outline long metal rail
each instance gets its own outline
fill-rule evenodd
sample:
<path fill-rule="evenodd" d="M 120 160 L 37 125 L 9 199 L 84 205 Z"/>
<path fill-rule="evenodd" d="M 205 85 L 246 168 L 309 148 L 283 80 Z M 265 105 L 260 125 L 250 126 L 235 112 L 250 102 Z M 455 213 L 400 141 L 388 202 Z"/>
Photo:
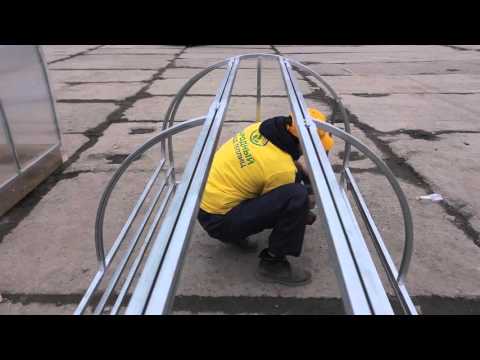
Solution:
<path fill-rule="evenodd" d="M 371 256 L 347 195 L 349 190 L 365 225 L 403 313 L 413 315 L 417 313 L 405 286 L 405 280 L 413 252 L 413 228 L 411 215 L 406 198 L 394 176 L 385 163 L 360 141 L 351 135 L 349 119 L 340 98 L 321 76 L 302 64 L 274 54 L 248 54 L 230 58 L 209 67 L 196 75 L 186 83 L 173 99 L 165 117 L 162 132 L 142 146 L 125 160 L 111 179 L 100 201 L 95 230 L 95 238 L 99 269 L 75 313 L 82 314 L 91 306 L 102 282 L 106 280 L 108 269 L 113 273 L 92 310 L 95 315 L 105 313 L 108 303 L 114 303 L 109 314 L 119 314 L 123 308 L 126 314 L 169 314 L 172 304 L 199 204 L 230 98 L 240 61 L 256 58 L 257 82 L 256 121 L 261 119 L 261 81 L 262 59 L 278 61 L 293 115 L 300 134 L 300 141 L 325 226 L 330 250 L 346 313 L 351 314 L 394 314 L 393 307 Z M 405 232 L 405 245 L 398 271 L 349 168 L 349 157 L 352 146 L 372 160 L 386 177 L 392 187 L 401 207 Z M 128 167 L 144 153 L 160 142 L 161 160 L 144 189 L 117 238 L 105 257 L 103 231 L 105 211 L 113 189 Z M 183 99 L 192 86 L 210 72 L 226 66 L 225 77 L 206 116 L 186 121 L 174 126 L 174 118 Z M 312 76 L 321 83 L 333 100 L 344 122 L 344 130 L 331 124 L 314 122 L 308 115 L 305 101 L 294 76 L 293 68 Z M 172 137 L 199 124 L 203 126 L 181 179 L 176 182 Z M 345 153 L 340 181 L 336 177 L 316 130 L 317 126 L 345 141 Z M 135 219 L 161 174 L 164 178 L 125 251 L 112 269 L 114 258 L 125 241 Z M 115 289 L 123 281 L 119 294 L 115 294 Z M 137 256 L 129 263 L 137 249 Z M 146 233 L 139 249 L 140 239 Z M 144 260 L 143 270 L 139 271 Z"/>

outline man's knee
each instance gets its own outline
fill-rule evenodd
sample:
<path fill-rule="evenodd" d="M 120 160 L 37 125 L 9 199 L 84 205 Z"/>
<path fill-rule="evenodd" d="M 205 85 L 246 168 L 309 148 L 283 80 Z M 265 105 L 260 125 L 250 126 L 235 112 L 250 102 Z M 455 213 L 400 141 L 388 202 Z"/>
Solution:
<path fill-rule="evenodd" d="M 284 190 L 288 197 L 291 207 L 298 209 L 304 210 L 308 210 L 308 192 L 307 188 L 303 185 L 299 183 L 293 183 L 284 186 Z"/>

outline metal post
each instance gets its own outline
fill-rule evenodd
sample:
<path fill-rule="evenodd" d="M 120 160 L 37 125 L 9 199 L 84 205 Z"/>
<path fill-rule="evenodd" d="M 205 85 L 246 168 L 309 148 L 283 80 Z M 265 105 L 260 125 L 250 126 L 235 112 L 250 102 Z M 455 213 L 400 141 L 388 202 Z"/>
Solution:
<path fill-rule="evenodd" d="M 261 76 L 262 58 L 258 56 L 257 63 L 257 93 L 256 114 L 256 122 L 261 122 Z"/>

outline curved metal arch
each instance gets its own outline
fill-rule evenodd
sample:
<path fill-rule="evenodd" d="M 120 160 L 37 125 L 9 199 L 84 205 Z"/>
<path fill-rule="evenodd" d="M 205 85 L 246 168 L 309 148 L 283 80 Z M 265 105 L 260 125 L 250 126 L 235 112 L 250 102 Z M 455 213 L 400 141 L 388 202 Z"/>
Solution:
<path fill-rule="evenodd" d="M 156 136 L 149 140 L 128 156 L 116 171 L 108 183 L 101 198 L 97 212 L 97 215 L 95 225 L 95 242 L 97 254 L 97 259 L 102 267 L 108 266 L 109 262 L 105 261 L 103 235 L 103 225 L 106 207 L 113 189 L 123 174 L 132 162 L 155 145 L 176 134 L 183 131 L 203 124 L 205 120 L 204 116 L 185 121 L 177 125 L 164 130 Z M 114 253 L 106 260 L 110 260 L 115 255 Z M 115 249 L 116 244 L 114 244 L 111 249 Z"/>
<path fill-rule="evenodd" d="M 172 126 L 173 126 L 174 119 L 177 111 L 180 104 L 183 100 L 186 94 L 194 84 L 198 82 L 202 78 L 212 71 L 221 67 L 229 63 L 230 58 L 212 65 L 198 73 L 187 81 L 182 87 L 172 100 L 166 113 L 164 120 L 162 129 L 164 130 Z M 169 159 L 171 166 L 174 166 L 173 151 L 173 146 L 171 137 L 168 138 L 168 143 Z M 165 154 L 165 148 L 162 144 L 162 149 Z"/>
<path fill-rule="evenodd" d="M 99 264 L 99 269 L 80 302 L 75 311 L 76 316 L 82 314 L 92 297 L 98 286 L 103 279 L 107 269 L 118 250 L 123 240 L 117 237 L 106 258 L 105 256 L 103 236 L 103 227 L 105 212 L 107 206 L 112 192 L 119 180 L 131 163 L 148 150 L 160 142 L 164 143 L 165 138 L 168 138 L 178 133 L 203 124 L 206 118 L 205 116 L 191 119 L 164 130 L 160 133 L 142 145 L 125 159 L 109 181 L 103 193 L 97 210 L 95 226 L 95 243 L 96 253 Z M 163 167 L 163 162 L 162 164 L 159 168 Z"/>
<path fill-rule="evenodd" d="M 346 132 L 351 134 L 350 120 L 348 116 L 345 108 L 340 98 L 329 84 L 317 73 L 311 69 L 297 61 L 287 59 L 291 64 L 307 72 L 314 77 L 325 86 L 325 88 L 329 91 L 336 103 L 339 107 L 341 112 Z M 343 168 L 347 168 L 349 165 L 351 151 L 351 147 L 349 143 L 346 142 L 344 152 L 345 153 L 343 163 Z"/>
<path fill-rule="evenodd" d="M 276 54 L 258 53 L 251 53 L 230 57 L 207 68 L 198 73 L 184 84 L 184 85 L 172 100 L 166 114 L 163 125 L 164 130 L 173 125 L 174 119 L 179 106 L 189 89 L 202 78 L 210 72 L 223 66 L 233 59 L 237 58 L 240 60 L 260 58 L 269 58 L 281 60 L 287 60 L 293 66 L 306 72 L 312 76 L 324 86 L 333 98 L 335 102 L 339 107 L 343 120 L 345 131 L 329 124 L 315 124 L 319 127 L 337 136 L 345 141 L 345 154 L 343 162 L 343 168 L 345 169 L 349 167 L 351 148 L 352 144 L 361 151 L 375 163 L 384 173 L 395 192 L 400 202 L 404 219 L 405 231 L 405 244 L 397 281 L 401 282 L 407 274 L 413 250 L 413 223 L 408 203 L 404 194 L 390 169 L 386 165 L 383 161 L 376 156 L 371 150 L 351 135 L 350 120 L 341 99 L 331 86 L 315 71 L 297 61 Z M 172 139 L 170 135 L 168 139 L 169 155 L 169 159 L 173 167 Z"/>
<path fill-rule="evenodd" d="M 351 130 L 349 118 L 341 99 L 334 90 L 318 73 L 299 62 L 277 54 L 259 53 L 251 53 L 231 57 L 224 60 L 224 61 L 214 64 L 198 73 L 195 76 L 188 80 L 172 100 L 166 113 L 163 125 L 163 130 L 173 125 L 174 119 L 179 106 L 189 89 L 202 78 L 213 70 L 217 69 L 226 64 L 232 59 L 237 58 L 241 60 L 261 58 L 284 59 L 288 61 L 294 66 L 308 73 L 320 82 L 327 90 L 333 98 L 340 110 L 345 129 L 350 134 Z M 342 167 L 347 168 L 350 160 L 351 148 L 350 144 L 346 143 L 344 151 L 345 154 Z M 172 141 L 170 137 L 168 140 L 168 146 L 171 154 L 172 149 Z M 173 164 L 173 157 L 170 156 L 169 161 Z"/>
<path fill-rule="evenodd" d="M 413 252 L 413 222 L 411 212 L 405 195 L 394 175 L 386 164 L 365 145 L 353 136 L 350 134 L 330 124 L 326 123 L 312 122 L 316 127 L 328 132 L 329 132 L 354 146 L 376 164 L 386 177 L 393 189 L 400 203 L 404 220 L 405 244 L 403 251 L 401 263 L 398 274 L 397 282 L 401 284 L 404 282 L 406 275 L 407 275 Z"/>

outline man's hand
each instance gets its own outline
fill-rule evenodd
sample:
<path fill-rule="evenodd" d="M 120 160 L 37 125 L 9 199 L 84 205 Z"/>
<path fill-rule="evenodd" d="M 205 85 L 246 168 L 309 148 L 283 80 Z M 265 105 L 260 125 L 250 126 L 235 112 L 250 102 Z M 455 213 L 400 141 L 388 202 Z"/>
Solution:
<path fill-rule="evenodd" d="M 303 164 L 298 161 L 296 161 L 295 164 L 298 172 L 300 176 L 300 178 L 304 183 L 304 184 L 308 185 L 310 184 L 310 180 L 308 174 L 308 173 L 303 165 Z"/>

